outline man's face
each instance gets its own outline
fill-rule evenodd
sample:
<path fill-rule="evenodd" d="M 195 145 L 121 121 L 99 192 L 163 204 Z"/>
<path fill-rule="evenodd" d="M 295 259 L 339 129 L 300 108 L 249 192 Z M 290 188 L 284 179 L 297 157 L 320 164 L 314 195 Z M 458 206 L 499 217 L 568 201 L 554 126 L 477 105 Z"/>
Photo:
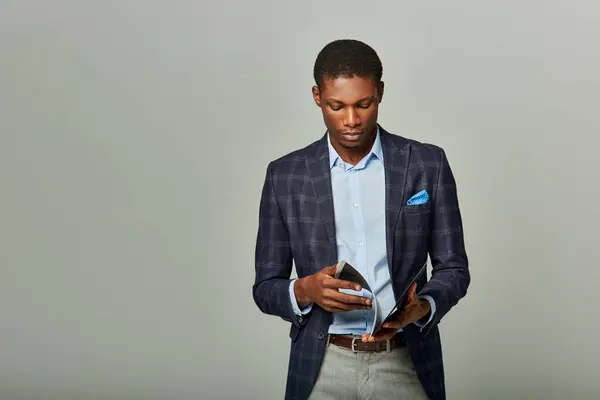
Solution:
<path fill-rule="evenodd" d="M 322 110 L 325 124 L 331 137 L 332 144 L 336 147 L 340 147 L 352 151 L 364 150 L 371 147 L 376 130 L 379 104 L 383 94 L 383 81 L 378 85 L 374 84 L 373 79 L 369 77 L 355 77 L 348 78 L 342 77 L 324 80 L 321 88 L 313 87 L 313 96 L 316 103 Z"/>

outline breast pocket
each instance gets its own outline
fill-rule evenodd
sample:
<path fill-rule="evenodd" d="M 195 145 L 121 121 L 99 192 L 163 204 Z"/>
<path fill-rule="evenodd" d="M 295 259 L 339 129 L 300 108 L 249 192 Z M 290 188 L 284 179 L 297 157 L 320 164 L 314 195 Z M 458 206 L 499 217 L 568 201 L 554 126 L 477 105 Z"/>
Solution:
<path fill-rule="evenodd" d="M 430 227 L 431 211 L 431 202 L 418 205 L 405 205 L 401 211 L 401 220 L 403 229 L 406 234 L 421 235 L 427 233 Z"/>
<path fill-rule="evenodd" d="M 431 202 L 428 202 L 424 204 L 412 205 L 405 205 L 402 210 L 401 212 L 403 212 L 409 214 L 418 214 L 427 213 L 431 211 Z"/>

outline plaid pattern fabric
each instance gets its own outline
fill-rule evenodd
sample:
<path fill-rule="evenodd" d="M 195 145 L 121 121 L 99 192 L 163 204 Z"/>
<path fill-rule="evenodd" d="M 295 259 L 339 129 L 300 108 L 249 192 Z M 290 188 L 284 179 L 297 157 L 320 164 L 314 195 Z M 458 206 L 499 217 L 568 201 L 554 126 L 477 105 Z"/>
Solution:
<path fill-rule="evenodd" d="M 424 262 L 429 254 L 432 261 L 432 273 L 430 278 L 423 276 L 418 282 L 418 294 L 431 296 L 436 302 L 436 313 L 433 320 L 422 330 L 411 324 L 404 329 L 409 351 L 420 379 L 428 396 L 432 399 L 445 399 L 444 373 L 438 324 L 447 312 L 466 294 L 470 281 L 455 181 L 445 154 L 441 148 L 390 134 L 380 127 L 384 160 L 386 187 L 386 229 L 388 260 L 395 293 L 399 297 L 405 284 Z M 337 252 L 327 139 L 325 134 L 321 139 L 305 147 L 269 163 L 261 197 L 255 259 L 256 278 L 253 287 L 254 300 L 262 312 L 278 316 L 291 323 L 290 330 L 291 346 L 285 399 L 304 399 L 308 397 L 318 375 L 325 348 L 328 328 L 332 321 L 331 314 L 314 304 L 310 314 L 299 318 L 293 312 L 288 291 L 293 261 L 299 277 L 307 276 L 337 262 Z M 408 205 L 406 200 L 422 190 L 427 190 L 431 200 L 424 204 Z"/>

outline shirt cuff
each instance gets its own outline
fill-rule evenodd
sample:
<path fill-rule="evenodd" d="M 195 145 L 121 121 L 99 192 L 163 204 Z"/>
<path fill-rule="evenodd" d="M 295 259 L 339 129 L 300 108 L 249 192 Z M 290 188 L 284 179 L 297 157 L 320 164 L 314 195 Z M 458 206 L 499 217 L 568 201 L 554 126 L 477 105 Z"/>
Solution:
<path fill-rule="evenodd" d="M 301 310 L 300 309 L 297 303 L 297 302 L 294 291 L 294 285 L 296 280 L 295 279 L 290 282 L 289 288 L 290 302 L 291 300 L 293 310 L 296 315 L 299 316 L 305 315 L 309 313 L 312 309 L 312 303 L 308 305 L 308 306 Z"/>
<path fill-rule="evenodd" d="M 421 327 L 421 331 L 430 323 L 433 318 L 436 311 L 436 307 L 435 302 L 431 296 L 425 295 L 423 296 L 419 296 L 420 299 L 425 299 L 429 302 L 431 310 L 430 309 L 429 318 L 425 321 L 424 321 L 427 316 L 415 322 L 415 326 L 416 324 L 420 329 Z"/>

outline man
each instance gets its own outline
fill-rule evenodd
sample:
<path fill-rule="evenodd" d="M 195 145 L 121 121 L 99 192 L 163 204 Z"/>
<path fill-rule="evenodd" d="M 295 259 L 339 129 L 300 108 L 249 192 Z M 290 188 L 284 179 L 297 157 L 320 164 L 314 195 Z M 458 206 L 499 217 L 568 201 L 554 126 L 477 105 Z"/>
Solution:
<path fill-rule="evenodd" d="M 384 90 L 381 60 L 370 46 L 355 40 L 337 40 L 321 49 L 314 66 L 313 99 L 322 112 L 327 131 L 322 139 L 269 163 L 261 197 L 256 252 L 256 279 L 253 288 L 254 299 L 261 312 L 279 316 L 290 323 L 291 350 L 286 391 L 286 399 L 332 399 L 445 398 L 444 375 L 438 322 L 465 295 L 470 281 L 455 181 L 444 152 L 441 148 L 388 133 L 377 123 L 378 109 Z M 410 288 L 402 309 L 383 331 L 373 337 L 367 335 L 372 319 L 372 296 L 377 295 L 385 314 L 391 310 L 406 286 L 427 260 L 429 254 L 432 264 L 431 278 L 422 273 Z M 340 260 L 346 260 L 366 277 L 374 295 L 353 283 L 334 278 L 335 268 Z M 290 280 L 293 260 L 298 274 L 298 280 Z"/>

